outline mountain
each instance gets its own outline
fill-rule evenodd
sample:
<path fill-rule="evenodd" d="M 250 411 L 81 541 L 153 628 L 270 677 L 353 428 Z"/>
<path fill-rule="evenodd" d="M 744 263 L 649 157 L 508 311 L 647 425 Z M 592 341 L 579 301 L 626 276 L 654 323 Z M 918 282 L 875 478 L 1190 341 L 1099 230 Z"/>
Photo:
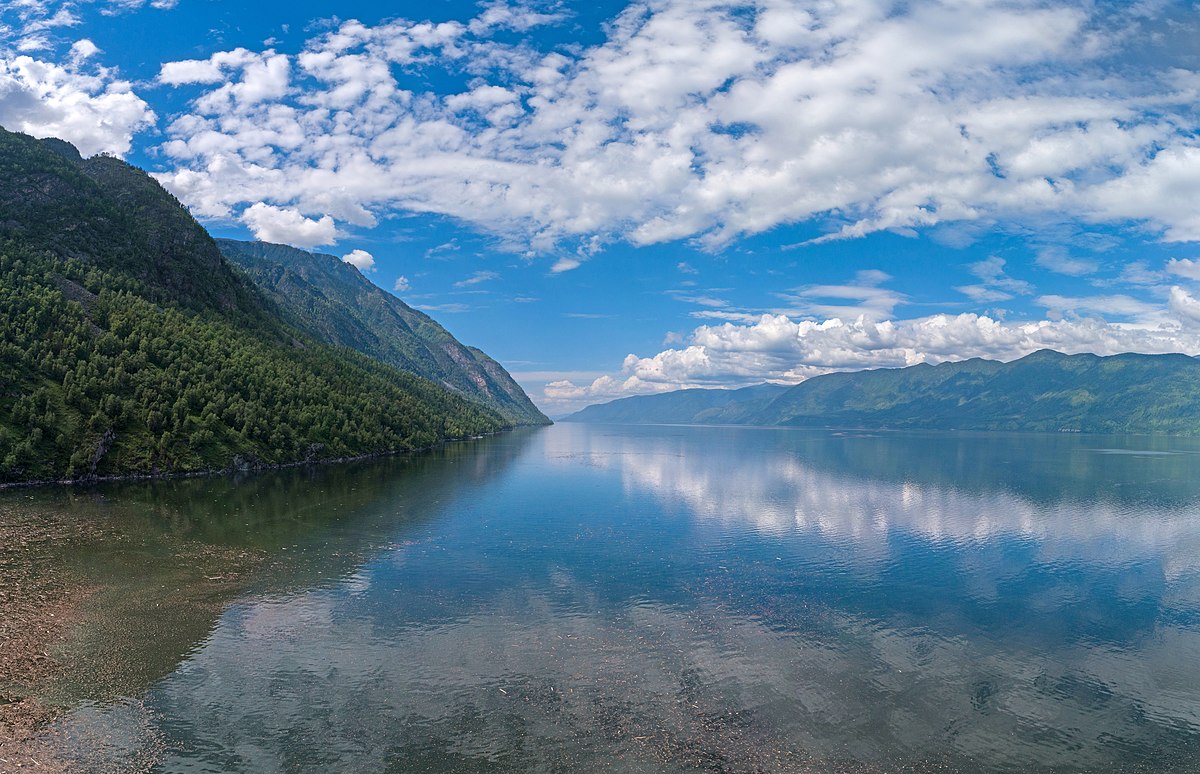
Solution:
<path fill-rule="evenodd" d="M 288 323 L 317 340 L 334 345 L 347 347 L 387 364 L 429 380 L 490 407 L 512 424 L 531 425 L 550 423 L 505 369 L 481 351 L 461 344 L 437 322 L 369 282 L 358 269 L 331 255 L 316 254 L 283 245 L 218 239 L 217 244 L 223 256 L 246 271 L 258 288 L 275 303 Z"/>
<path fill-rule="evenodd" d="M 344 348 L 332 346 L 291 325 L 248 279 L 222 256 L 216 244 L 179 203 L 144 173 L 112 157 L 81 158 L 72 146 L 59 140 L 39 140 L 0 129 L 0 482 L 210 470 L 416 449 L 444 439 L 492 432 L 514 424 L 495 411 L 433 383 Z"/>
<path fill-rule="evenodd" d="M 613 423 L 624 424 L 742 424 L 746 418 L 765 407 L 769 402 L 789 389 L 785 385 L 763 384 L 734 390 L 720 389 L 686 389 L 661 394 L 629 397 L 587 407 L 559 421 L 567 422 Z"/>
<path fill-rule="evenodd" d="M 786 389 L 771 400 L 727 400 L 718 411 L 700 414 L 692 421 L 843 428 L 1031 431 L 1200 435 L 1200 360 L 1181 354 L 1152 355 L 1126 354 L 1104 357 L 1089 354 L 1069 355 L 1043 350 L 1009 363 L 977 359 L 959 362 L 823 375 Z M 572 416 L 578 421 L 654 421 L 646 419 L 594 419 L 636 415 L 617 405 L 641 399 L 632 398 L 586 409 Z M 694 391 L 651 396 L 668 407 L 670 396 Z"/>
<path fill-rule="evenodd" d="M 1200 434 L 1200 360 L 1181 354 L 1154 355 L 1126 354 L 1104 357 L 1089 354 L 1069 355 L 1043 350 L 1009 363 L 975 359 L 959 362 L 826 375 L 798 384 L 749 419 L 752 424 L 895 428 L 986 430 L 1069 431 L 1100 433 L 1147 433 Z"/>

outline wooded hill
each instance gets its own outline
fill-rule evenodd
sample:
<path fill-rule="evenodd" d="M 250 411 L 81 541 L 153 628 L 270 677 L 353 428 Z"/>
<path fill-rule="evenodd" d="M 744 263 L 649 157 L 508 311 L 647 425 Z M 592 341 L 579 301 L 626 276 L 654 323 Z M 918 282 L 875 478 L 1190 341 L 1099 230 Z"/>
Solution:
<path fill-rule="evenodd" d="M 179 203 L 146 174 L 112 157 L 81 158 L 73 147 L 59 140 L 39 140 L 0 129 L 0 482 L 213 470 L 392 452 L 424 447 L 441 440 L 497 431 L 518 422 L 473 398 L 302 330 L 221 254 L 215 242 Z"/>
<path fill-rule="evenodd" d="M 288 323 L 318 340 L 351 349 L 441 385 L 494 409 L 509 421 L 519 424 L 545 424 L 549 422 L 502 366 L 478 349 L 464 346 L 433 319 L 371 283 L 357 269 L 335 257 L 275 244 L 217 239 L 222 255 L 246 271 L 261 291 L 278 306 Z"/>

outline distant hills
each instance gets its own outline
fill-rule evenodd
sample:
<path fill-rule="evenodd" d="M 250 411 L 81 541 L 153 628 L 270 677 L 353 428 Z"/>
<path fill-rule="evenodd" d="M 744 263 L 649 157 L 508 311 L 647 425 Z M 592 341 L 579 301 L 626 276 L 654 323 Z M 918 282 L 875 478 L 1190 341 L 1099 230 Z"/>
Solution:
<path fill-rule="evenodd" d="M 550 421 L 533 403 L 503 367 L 480 350 L 462 345 L 436 321 L 371 283 L 356 268 L 335 257 L 276 244 L 217 239 L 218 248 L 228 260 L 245 270 L 258 288 L 277 306 L 285 320 L 293 327 L 324 343 L 347 347 L 392 366 L 424 378 L 488 406 L 514 424 L 546 424 Z"/>
<path fill-rule="evenodd" d="M 763 384 L 734 390 L 716 389 L 687 389 L 653 395 L 635 396 L 587 407 L 561 420 L 568 422 L 612 423 L 623 424 L 741 424 L 790 388 L 783 385 Z"/>
<path fill-rule="evenodd" d="M 1152 433 L 1200 435 L 1200 360 L 1181 354 L 1152 355 L 1126 354 L 1104 357 L 1089 354 L 1069 355 L 1043 350 L 1009 363 L 977 359 L 958 362 L 823 375 L 790 387 L 766 385 L 738 390 L 692 390 L 623 399 L 585 409 L 562 420 L 586 422 L 726 424 L 882 429 L 988 430 L 1109 433 Z"/>
<path fill-rule="evenodd" d="M 40 140 L 0 129 L 0 482 L 172 473 L 250 467 L 399 451 L 545 420 L 498 365 L 476 350 L 463 347 L 432 321 L 417 312 L 411 338 L 397 325 L 373 327 L 384 313 L 341 309 L 354 283 L 332 266 L 330 278 L 276 259 L 289 278 L 277 287 L 265 281 L 261 290 L 250 278 L 278 256 L 279 248 L 243 246 L 241 255 L 259 255 L 257 269 L 235 266 L 179 203 L 146 174 L 112 157 L 82 158 L 72 146 L 60 140 Z M 316 319 L 306 320 L 302 298 L 327 300 Z M 387 300 L 358 286 L 356 295 L 382 307 Z M 415 355 L 407 362 L 391 355 L 408 347 Z"/>

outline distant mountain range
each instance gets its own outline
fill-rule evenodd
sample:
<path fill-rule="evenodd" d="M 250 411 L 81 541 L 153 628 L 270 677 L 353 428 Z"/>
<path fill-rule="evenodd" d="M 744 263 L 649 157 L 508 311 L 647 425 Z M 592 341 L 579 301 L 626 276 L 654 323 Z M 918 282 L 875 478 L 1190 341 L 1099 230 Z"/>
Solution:
<path fill-rule="evenodd" d="M 479 351 L 461 345 L 432 320 L 370 285 L 357 271 L 335 259 L 271 245 L 223 243 L 224 253 L 180 203 L 143 172 L 111 157 L 82 158 L 73 146 L 60 140 L 41 140 L 0 129 L 0 482 L 141 475 L 251 467 L 399 451 L 524 424 L 548 423 L 501 366 Z"/>
<path fill-rule="evenodd" d="M 658 394 L 629 397 L 602 404 L 589 406 L 558 421 L 629 424 L 745 424 L 755 414 L 790 388 L 784 385 L 762 384 L 734 390 L 718 389 L 687 389 Z"/>
<path fill-rule="evenodd" d="M 729 424 L 879 429 L 988 430 L 1111 433 L 1154 433 L 1200 435 L 1200 360 L 1181 354 L 1150 355 L 1126 354 L 1104 357 L 1089 354 L 1069 355 L 1043 350 L 1009 363 L 978 359 L 957 362 L 823 375 L 792 386 L 765 385 L 737 390 L 687 390 L 650 396 L 633 397 L 589 407 L 562 420 L 570 422 Z"/>

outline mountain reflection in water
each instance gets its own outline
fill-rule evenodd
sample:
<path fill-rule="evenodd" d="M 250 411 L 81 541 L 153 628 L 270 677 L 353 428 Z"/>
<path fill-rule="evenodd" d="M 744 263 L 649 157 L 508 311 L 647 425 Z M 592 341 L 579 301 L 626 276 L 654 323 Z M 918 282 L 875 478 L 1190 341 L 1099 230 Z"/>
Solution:
<path fill-rule="evenodd" d="M 113 531 L 138 544 L 139 578 L 195 584 L 196 576 L 168 570 L 209 552 L 245 554 L 239 579 L 213 589 L 217 605 L 179 604 L 195 633 L 166 647 L 135 636 L 90 647 L 134 664 L 149 653 L 155 665 L 100 691 L 78 691 L 74 708 L 48 732 L 60 740 L 103 739 L 58 751 L 86 762 L 119 761 L 151 747 L 162 771 L 279 770 L 846 770 L 1193 769 L 1200 753 L 1200 447 L 1189 441 L 1068 435 L 846 434 L 799 430 L 565 425 L 495 437 L 430 456 L 248 478 L 114 487 L 58 505 L 78 518 L 108 519 Z M 118 578 L 95 596 L 78 641 L 89 642 L 87 620 L 148 618 L 146 588 Z"/>

